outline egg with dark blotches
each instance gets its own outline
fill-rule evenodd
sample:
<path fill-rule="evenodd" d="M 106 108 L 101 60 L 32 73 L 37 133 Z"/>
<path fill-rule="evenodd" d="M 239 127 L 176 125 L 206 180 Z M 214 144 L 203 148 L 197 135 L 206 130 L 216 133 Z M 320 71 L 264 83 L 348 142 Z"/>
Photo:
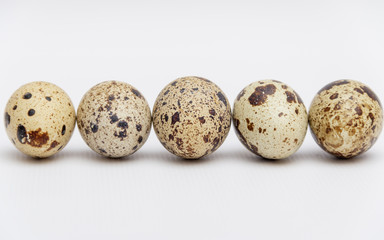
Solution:
<path fill-rule="evenodd" d="M 51 156 L 63 149 L 71 138 L 76 121 L 76 116 L 74 107 L 68 95 L 60 88 L 52 83 L 44 82 L 32 82 L 22 86 L 13 93 L 6 106 L 5 113 L 5 124 L 7 135 L 14 145 L 23 153 L 36 158 L 43 158 Z"/>
<path fill-rule="evenodd" d="M 327 152 L 339 158 L 351 158 L 367 151 L 376 141 L 382 129 L 383 116 L 383 112 L 381 104 L 375 93 L 367 86 L 360 82 L 352 80 L 339 80 L 330 83 L 324 87 L 317 93 L 312 102 L 309 113 L 309 120 L 312 136 L 320 147 Z"/>
<path fill-rule="evenodd" d="M 249 150 L 255 154 L 268 159 L 280 159 L 287 158 L 298 150 L 302 143 L 305 137 L 307 129 L 307 114 L 306 109 L 299 95 L 289 86 L 279 81 L 273 80 L 261 80 L 263 81 L 254 82 L 247 86 L 240 92 L 235 101 L 233 111 L 233 120 L 237 136 L 243 145 Z"/>
<path fill-rule="evenodd" d="M 81 136 L 89 147 L 96 152 L 106 157 L 117 158 L 127 156 L 134 153 L 143 146 L 149 135 L 151 127 L 151 112 L 148 103 L 140 92 L 135 88 L 129 84 L 123 82 L 113 81 L 105 81 L 91 88 L 83 97 L 79 105 L 77 112 L 78 118 L 77 117 L 78 126 Z"/>
<path fill-rule="evenodd" d="M 192 76 L 179 78 L 167 85 L 159 94 L 154 105 L 153 112 L 153 123 L 156 134 L 163 146 L 170 152 L 180 157 L 187 159 L 197 159 L 207 155 L 218 149 L 224 141 L 227 136 L 230 129 L 231 119 L 231 113 L 230 106 L 226 97 L 221 89 L 216 84 L 206 79 Z"/>

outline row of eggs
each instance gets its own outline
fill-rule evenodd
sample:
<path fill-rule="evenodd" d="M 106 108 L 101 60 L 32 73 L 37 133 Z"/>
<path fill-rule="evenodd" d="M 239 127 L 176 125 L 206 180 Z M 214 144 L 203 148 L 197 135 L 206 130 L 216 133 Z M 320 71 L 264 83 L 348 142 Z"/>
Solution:
<path fill-rule="evenodd" d="M 150 133 L 152 122 L 156 134 L 160 142 L 170 152 L 185 159 L 196 159 L 207 155 L 217 150 L 227 137 L 232 120 L 238 137 L 245 147 L 255 154 L 268 159 L 280 159 L 288 157 L 298 150 L 305 138 L 308 122 L 315 141 L 326 151 L 340 158 L 349 158 L 365 152 L 374 144 L 382 129 L 383 114 L 381 104 L 375 93 L 363 83 L 351 80 L 341 80 L 329 83 L 318 92 L 313 100 L 308 114 L 301 98 L 291 87 L 279 81 L 273 80 L 264 80 L 251 83 L 240 92 L 235 100 L 232 115 L 230 105 L 226 96 L 218 86 L 209 80 L 198 77 L 184 77 L 175 80 L 167 85 L 159 94 L 154 105 L 152 115 L 148 103 L 139 91 L 127 83 L 115 81 L 106 81 L 92 87 L 83 97 L 79 105 L 76 118 L 75 109 L 68 95 L 56 85 L 46 82 L 32 82 L 24 85 L 14 92 L 7 104 L 5 111 L 5 125 L 8 136 L 15 146 L 22 152 L 33 157 L 41 158 L 48 157 L 58 152 L 68 143 L 74 130 L 76 121 L 82 137 L 89 147 L 96 152 L 107 157 L 116 158 L 133 154 L 145 143 Z"/>

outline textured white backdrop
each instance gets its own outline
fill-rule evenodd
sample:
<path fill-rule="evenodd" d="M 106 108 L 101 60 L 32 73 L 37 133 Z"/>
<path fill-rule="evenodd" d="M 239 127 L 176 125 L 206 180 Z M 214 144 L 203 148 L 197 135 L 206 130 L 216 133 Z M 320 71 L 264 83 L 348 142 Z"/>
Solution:
<path fill-rule="evenodd" d="M 163 148 L 152 131 L 149 140 L 136 154 L 121 160 L 105 159 L 90 151 L 76 131 L 67 147 L 54 157 L 38 162 L 19 153 L 7 138 L 4 127 L 0 127 L 0 239 L 56 240 L 79 239 L 223 239 L 384 239 L 384 136 L 380 138 L 368 153 L 348 161 L 338 161 L 322 151 L 308 134 L 304 144 L 295 155 L 283 161 L 269 162 L 252 155 L 239 143 L 232 128 L 225 144 L 213 154 L 199 161 L 185 161 L 173 156 Z M 178 77 L 192 75 L 202 76 L 215 82 L 226 94 L 232 104 L 239 91 L 253 81 L 270 78 L 285 82 L 300 94 L 308 108 L 313 97 L 322 86 L 333 80 L 349 78 L 364 82 L 374 89 L 383 102 L 384 2 L 379 0 L 343 1 L 291 1 L 275 0 L 253 1 L 170 1 L 86 1 L 36 1 L 0 0 L 0 103 L 3 109 L 12 92 L 25 83 L 39 80 L 53 82 L 65 90 L 77 107 L 83 94 L 96 83 L 112 79 L 128 82 L 139 89 L 152 107 L 157 95 L 166 84 Z"/>

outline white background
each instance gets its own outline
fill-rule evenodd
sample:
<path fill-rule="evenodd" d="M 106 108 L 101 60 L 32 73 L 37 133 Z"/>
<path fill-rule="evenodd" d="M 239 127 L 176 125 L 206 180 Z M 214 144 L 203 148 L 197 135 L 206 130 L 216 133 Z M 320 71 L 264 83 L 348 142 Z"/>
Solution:
<path fill-rule="evenodd" d="M 239 142 L 232 128 L 225 143 L 213 154 L 198 161 L 185 161 L 170 154 L 161 146 L 152 130 L 149 140 L 136 154 L 121 160 L 104 159 L 90 150 L 76 131 L 66 148 L 52 158 L 38 161 L 28 158 L 16 150 L 6 136 L 5 129 L 0 127 L 0 239 L 56 240 L 79 239 L 339 239 L 384 239 L 384 137 L 379 138 L 375 146 L 367 153 L 347 161 L 337 160 L 322 151 L 315 143 L 309 133 L 303 145 L 296 154 L 286 160 L 274 162 L 266 161 L 251 154 Z M 329 82 L 344 78 L 356 79 L 373 88 L 383 102 L 384 56 L 384 1 L 297 1 L 270 0 L 260 1 L 114 1 L 27 1 L 0 0 L 0 102 L 3 110 L 12 92 L 25 83 L 40 80 L 55 83 L 65 90 L 77 107 L 83 94 L 94 85 L 105 80 L 126 81 L 140 90 L 152 108 L 156 96 L 165 85 L 178 77 L 192 75 L 208 78 L 220 86 L 232 104 L 239 91 L 251 82 L 267 78 L 273 78 L 287 83 L 300 94 L 308 108 L 313 97 L 320 88 Z"/>

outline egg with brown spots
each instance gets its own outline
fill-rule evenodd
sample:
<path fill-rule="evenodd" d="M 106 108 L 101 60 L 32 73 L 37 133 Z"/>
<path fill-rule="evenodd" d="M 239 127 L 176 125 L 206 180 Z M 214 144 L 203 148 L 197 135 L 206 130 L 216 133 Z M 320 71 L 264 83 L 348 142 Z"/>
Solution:
<path fill-rule="evenodd" d="M 237 136 L 246 148 L 255 154 L 268 159 L 281 159 L 286 158 L 297 151 L 301 145 L 305 137 L 307 129 L 307 114 L 306 109 L 299 95 L 289 86 L 279 81 L 273 80 L 261 80 L 263 81 L 254 82 L 244 88 L 239 94 L 234 102 L 233 115 L 234 124 Z"/>
<path fill-rule="evenodd" d="M 71 101 L 67 94 L 60 88 L 52 83 L 44 82 L 32 82 L 22 86 L 13 93 L 6 106 L 5 113 L 5 124 L 7 135 L 14 145 L 22 152 L 30 156 L 38 158 L 43 158 L 48 157 L 62 150 L 71 138 L 76 121 L 75 110 Z"/>
<path fill-rule="evenodd" d="M 107 157 L 116 158 L 127 156 L 137 151 L 146 141 L 149 135 L 151 127 L 151 114 L 149 106 L 142 94 L 135 88 L 129 84 L 123 82 L 113 81 L 105 81 L 91 88 L 83 97 L 79 105 L 77 112 L 78 116 L 77 120 L 80 133 L 86 143 L 91 149 L 100 154 Z"/>
<path fill-rule="evenodd" d="M 330 83 L 324 87 L 317 93 L 312 102 L 309 113 L 309 123 L 313 137 L 320 147 L 326 151 L 340 158 L 350 158 L 358 155 L 368 150 L 374 144 L 382 129 L 383 113 L 381 104 L 375 93 L 367 86 L 360 82 L 352 80 L 339 80 Z"/>
<path fill-rule="evenodd" d="M 168 84 L 159 94 L 154 105 L 153 112 L 153 123 L 156 134 L 163 146 L 170 152 L 180 157 L 188 159 L 196 159 L 207 155 L 217 150 L 224 141 L 228 134 L 230 128 L 231 118 L 231 113 L 230 106 L 226 97 L 221 89 L 214 83 L 206 79 L 198 77 L 182 77 Z"/>

